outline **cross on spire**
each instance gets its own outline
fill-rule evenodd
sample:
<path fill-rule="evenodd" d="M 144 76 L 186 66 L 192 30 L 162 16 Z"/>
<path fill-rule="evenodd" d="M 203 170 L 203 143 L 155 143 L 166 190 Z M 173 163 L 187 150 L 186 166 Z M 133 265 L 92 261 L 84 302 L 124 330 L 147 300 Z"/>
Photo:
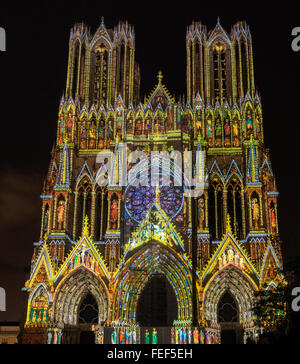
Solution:
<path fill-rule="evenodd" d="M 158 73 L 157 77 L 158 79 L 159 84 L 163 83 L 162 82 L 163 76 L 161 69 Z"/>

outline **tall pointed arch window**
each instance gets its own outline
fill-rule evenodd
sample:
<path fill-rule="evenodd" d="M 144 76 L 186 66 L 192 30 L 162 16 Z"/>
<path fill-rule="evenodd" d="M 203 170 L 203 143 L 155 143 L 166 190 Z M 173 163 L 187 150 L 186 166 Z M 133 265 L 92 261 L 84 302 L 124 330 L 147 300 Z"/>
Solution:
<path fill-rule="evenodd" d="M 81 49 L 80 66 L 80 73 L 79 78 L 80 76 L 79 83 L 79 96 L 82 102 L 84 100 L 85 94 L 86 76 L 86 49 L 84 45 L 83 45 Z"/>
<path fill-rule="evenodd" d="M 209 192 L 209 222 L 210 232 L 213 240 L 217 240 L 221 239 L 224 231 L 223 205 L 223 186 L 218 178 L 216 176 L 210 185 Z"/>
<path fill-rule="evenodd" d="M 243 87 L 244 97 L 247 93 L 248 90 L 249 92 L 248 73 L 248 54 L 247 43 L 245 39 L 242 39 L 241 42 L 241 61 L 242 77 Z"/>
<path fill-rule="evenodd" d="M 96 50 L 94 56 L 95 57 L 94 62 L 95 66 L 94 73 L 94 98 L 93 103 L 98 106 L 106 104 L 107 97 L 108 79 L 108 51 L 102 43 Z"/>
<path fill-rule="evenodd" d="M 81 235 L 85 216 L 88 216 L 89 220 L 89 224 L 91 224 L 92 208 L 92 189 L 89 178 L 88 177 L 84 177 L 79 186 L 77 191 L 78 191 L 77 201 L 76 222 L 75 220 L 76 228 L 76 239 L 78 239 Z"/>
<path fill-rule="evenodd" d="M 79 57 L 79 52 L 80 46 L 79 41 L 76 41 L 74 46 L 73 61 L 73 65 L 72 84 L 72 96 L 75 101 L 78 81 L 78 75 Z"/>
<path fill-rule="evenodd" d="M 241 239 L 243 234 L 242 223 L 242 208 L 241 187 L 239 182 L 237 178 L 233 177 L 227 186 L 227 211 L 230 216 L 231 226 L 235 236 L 239 239 Z"/>
<path fill-rule="evenodd" d="M 220 42 L 216 43 L 213 49 L 213 65 L 214 87 L 214 100 L 216 101 L 223 102 L 226 96 L 226 49 L 224 44 Z"/>

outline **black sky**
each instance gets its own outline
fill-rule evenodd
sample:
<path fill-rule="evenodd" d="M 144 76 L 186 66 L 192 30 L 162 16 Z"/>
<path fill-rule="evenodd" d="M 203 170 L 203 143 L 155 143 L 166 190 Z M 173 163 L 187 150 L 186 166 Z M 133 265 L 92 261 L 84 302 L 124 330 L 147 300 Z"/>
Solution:
<path fill-rule="evenodd" d="M 186 1 L 179 2 L 123 1 L 106 2 L 102 1 L 94 2 L 86 1 L 77 6 L 74 2 L 42 1 L 38 2 L 24 1 L 1 4 L 0 25 L 7 31 L 7 51 L 0 54 L 1 157 L 0 172 L 0 286 L 7 290 L 7 313 L 0 313 L 0 320 L 18 320 L 20 316 L 20 290 L 24 284 L 24 267 L 30 263 L 32 252 L 32 243 L 38 239 L 40 224 L 40 195 L 43 177 L 47 171 L 50 151 L 55 138 L 58 104 L 65 87 L 68 51 L 69 31 L 75 22 L 83 21 L 95 32 L 104 16 L 106 27 L 113 27 L 121 20 L 126 20 L 135 27 L 136 39 L 136 58 L 141 67 L 142 97 L 150 92 L 156 82 L 158 69 L 163 71 L 165 83 L 171 93 L 177 97 L 185 92 L 185 43 L 186 27 L 194 20 L 200 20 L 210 29 L 214 28 L 218 15 L 224 28 L 229 32 L 235 21 L 244 20 L 250 25 L 253 41 L 256 85 L 262 98 L 264 114 L 264 128 L 266 145 L 270 148 L 272 161 L 280 194 L 280 208 L 279 213 L 280 229 L 286 257 L 290 259 L 300 255 L 299 201 L 299 179 L 298 165 L 300 132 L 299 119 L 300 52 L 295 54 L 291 48 L 291 33 L 293 28 L 300 25 L 296 10 L 289 4 L 284 7 L 276 5 L 267 6 L 261 2 L 244 2 L 248 8 L 226 2 L 226 6 L 219 6 L 216 2 Z"/>

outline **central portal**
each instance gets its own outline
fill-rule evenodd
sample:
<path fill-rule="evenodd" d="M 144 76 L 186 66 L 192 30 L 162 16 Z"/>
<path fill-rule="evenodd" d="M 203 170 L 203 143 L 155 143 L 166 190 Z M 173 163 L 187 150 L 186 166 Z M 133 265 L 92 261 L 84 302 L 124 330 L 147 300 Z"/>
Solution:
<path fill-rule="evenodd" d="M 164 275 L 156 274 L 153 275 L 144 288 L 138 300 L 137 317 L 137 322 L 143 327 L 157 327 L 172 326 L 173 321 L 177 319 L 177 313 L 178 313 L 176 296 L 171 286 Z"/>

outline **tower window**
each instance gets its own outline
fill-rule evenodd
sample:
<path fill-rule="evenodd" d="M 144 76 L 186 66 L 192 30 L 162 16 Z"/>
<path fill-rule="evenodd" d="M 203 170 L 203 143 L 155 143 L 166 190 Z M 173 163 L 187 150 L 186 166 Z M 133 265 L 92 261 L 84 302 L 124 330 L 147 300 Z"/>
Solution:
<path fill-rule="evenodd" d="M 213 60 L 214 82 L 214 97 L 215 101 L 223 102 L 225 100 L 226 92 L 226 57 L 225 48 L 221 43 L 217 43 L 215 47 L 213 53 Z"/>

